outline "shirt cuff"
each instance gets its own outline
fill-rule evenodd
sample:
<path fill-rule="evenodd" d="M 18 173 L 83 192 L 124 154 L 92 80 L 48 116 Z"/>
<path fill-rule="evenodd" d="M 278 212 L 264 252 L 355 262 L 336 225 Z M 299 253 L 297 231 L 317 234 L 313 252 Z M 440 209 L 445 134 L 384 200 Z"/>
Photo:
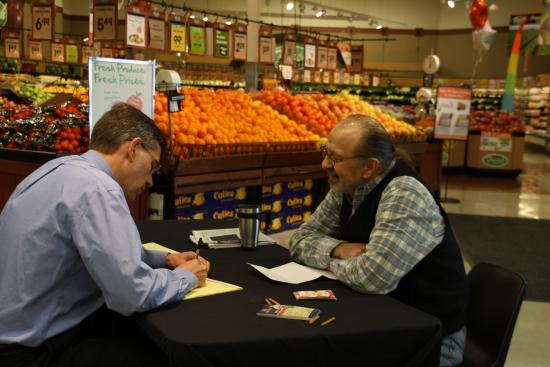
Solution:
<path fill-rule="evenodd" d="M 325 237 L 318 245 L 317 248 L 319 253 L 322 257 L 322 261 L 325 265 L 325 269 L 334 259 L 330 255 L 334 248 L 343 243 L 346 242 L 341 240 L 329 237 Z"/>
<path fill-rule="evenodd" d="M 167 268 L 166 259 L 166 258 L 169 253 L 169 252 L 154 250 L 148 250 L 144 249 L 146 256 L 144 260 L 149 266 L 155 269 L 158 268 Z"/>
<path fill-rule="evenodd" d="M 198 283 L 198 278 L 191 272 L 186 269 L 182 268 L 177 268 L 172 270 L 172 271 L 179 279 L 184 281 L 180 284 L 182 285 L 187 284 L 187 287 L 184 286 L 180 287 L 180 292 L 182 297 L 188 292 L 196 287 Z"/>

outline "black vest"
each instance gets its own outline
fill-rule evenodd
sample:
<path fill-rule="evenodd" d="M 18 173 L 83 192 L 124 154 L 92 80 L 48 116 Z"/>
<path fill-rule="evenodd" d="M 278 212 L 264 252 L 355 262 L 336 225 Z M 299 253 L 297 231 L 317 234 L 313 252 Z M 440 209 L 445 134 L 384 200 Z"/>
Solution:
<path fill-rule="evenodd" d="M 464 267 L 458 245 L 445 212 L 434 197 L 445 223 L 445 232 L 443 240 L 423 259 L 406 274 L 400 281 L 396 289 L 388 294 L 392 297 L 400 301 L 439 318 L 443 327 L 443 335 L 448 335 L 457 331 L 465 325 L 468 291 Z M 382 193 L 389 183 L 395 178 L 401 176 L 412 176 L 425 186 L 415 171 L 399 160 L 383 179 L 364 199 L 350 219 L 351 205 L 345 198 L 340 214 L 341 229 L 339 239 L 351 242 L 368 243 L 371 232 L 375 224 L 375 218 Z"/>

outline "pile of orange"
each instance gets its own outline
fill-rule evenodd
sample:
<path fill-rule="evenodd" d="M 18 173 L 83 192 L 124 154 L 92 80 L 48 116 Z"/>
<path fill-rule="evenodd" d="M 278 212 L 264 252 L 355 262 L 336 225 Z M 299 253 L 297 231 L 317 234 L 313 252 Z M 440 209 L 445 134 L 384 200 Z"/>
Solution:
<path fill-rule="evenodd" d="M 180 111 L 171 114 L 172 126 L 172 135 L 176 154 L 184 158 L 190 157 L 248 153 L 263 151 L 303 150 L 314 148 L 319 136 L 309 131 L 304 127 L 266 105 L 254 100 L 246 94 L 235 91 L 219 89 L 215 92 L 208 89 L 189 88 L 182 92 L 185 96 L 180 105 Z M 168 112 L 167 108 L 168 100 L 166 95 L 157 92 L 155 96 L 155 121 L 165 136 L 169 138 Z"/>

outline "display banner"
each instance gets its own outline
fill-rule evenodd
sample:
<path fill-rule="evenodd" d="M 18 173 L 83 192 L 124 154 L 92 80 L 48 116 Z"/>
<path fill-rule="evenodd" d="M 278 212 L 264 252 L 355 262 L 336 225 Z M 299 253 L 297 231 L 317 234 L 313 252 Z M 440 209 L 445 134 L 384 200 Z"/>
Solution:
<path fill-rule="evenodd" d="M 328 51 L 327 47 L 325 45 L 325 41 L 319 41 L 317 49 L 317 68 L 324 69 L 326 69 L 328 65 L 327 61 Z"/>
<path fill-rule="evenodd" d="M 316 48 L 315 40 L 312 38 L 305 38 L 304 41 L 304 67 L 307 68 L 315 68 L 316 64 Z"/>
<path fill-rule="evenodd" d="M 81 49 L 82 50 L 81 55 L 81 62 L 83 65 L 87 65 L 90 57 L 94 57 L 95 55 L 95 48 L 93 47 L 85 46 L 83 45 Z"/>
<path fill-rule="evenodd" d="M 43 52 L 43 46 L 42 41 L 39 41 L 29 40 L 27 44 L 28 44 L 28 59 L 34 61 L 43 61 L 44 57 Z"/>
<path fill-rule="evenodd" d="M 19 59 L 21 56 L 21 45 L 20 38 L 5 38 L 4 41 L 4 56 L 7 58 Z"/>
<path fill-rule="evenodd" d="M 327 69 L 332 70 L 336 70 L 337 66 L 337 49 L 334 47 L 331 47 L 327 48 Z"/>
<path fill-rule="evenodd" d="M 246 61 L 247 57 L 247 25 L 236 24 L 233 34 L 233 59 L 238 60 Z"/>
<path fill-rule="evenodd" d="M 170 23 L 170 51 L 175 52 L 186 53 L 186 25 L 183 17 L 175 15 L 177 16 L 171 16 Z"/>
<path fill-rule="evenodd" d="M 166 23 L 164 20 L 165 14 L 161 12 L 154 11 L 150 13 L 148 20 L 149 30 L 149 39 L 148 48 L 163 51 L 166 49 Z"/>
<path fill-rule="evenodd" d="M 89 113 L 90 135 L 95 124 L 103 114 L 111 108 L 114 103 L 121 102 L 125 102 L 140 110 L 152 119 L 154 118 L 154 109 L 155 65 L 155 61 L 144 61 L 113 59 L 92 57 L 89 61 L 90 62 L 88 70 L 89 76 Z"/>
<path fill-rule="evenodd" d="M 548 12 L 544 17 L 542 13 L 531 13 L 533 14 L 510 15 L 507 49 L 508 55 L 511 54 L 513 42 L 516 34 L 522 22 L 526 21 L 523 31 L 520 48 L 522 54 L 527 54 L 527 53 L 538 56 L 550 56 L 550 34 L 550 21 Z"/>
<path fill-rule="evenodd" d="M 199 25 L 195 24 L 189 24 L 189 39 L 190 43 L 189 48 L 189 53 L 196 55 L 205 55 L 207 46 L 206 45 L 206 32 L 203 24 Z"/>
<path fill-rule="evenodd" d="M 68 41 L 68 42 L 65 46 L 65 62 L 75 64 L 79 62 L 79 51 L 78 47 L 75 43 L 74 41 Z"/>
<path fill-rule="evenodd" d="M 35 40 L 49 40 L 53 39 L 54 26 L 53 11 L 53 6 L 55 6 L 51 0 L 34 0 L 32 7 L 32 38 Z"/>
<path fill-rule="evenodd" d="M 144 10 L 138 7 L 134 6 L 127 6 L 126 23 L 126 45 L 130 47 L 145 48 L 146 46 L 147 25 L 146 18 Z"/>
<path fill-rule="evenodd" d="M 480 138 L 480 151 L 487 151 L 508 152 L 512 152 L 512 141 L 513 141 L 511 133 L 492 132 L 488 132 L 482 131 Z"/>
<path fill-rule="evenodd" d="M 352 73 L 362 73 L 363 69 L 363 46 L 353 46 L 352 48 L 351 55 L 352 59 L 351 70 Z"/>
<path fill-rule="evenodd" d="M 282 64 L 291 66 L 294 64 L 294 60 L 296 55 L 296 39 L 295 35 L 291 34 L 285 35 L 285 37 L 283 47 L 283 59 Z"/>
<path fill-rule="evenodd" d="M 272 31 L 272 27 L 261 25 L 259 33 L 259 46 L 258 50 L 259 54 L 258 59 L 259 63 L 268 64 L 273 64 L 273 59 L 274 57 L 273 52 Z"/>
<path fill-rule="evenodd" d="M 51 43 L 50 48 L 50 58 L 52 62 L 60 63 L 64 63 L 65 61 L 65 57 L 64 44 L 61 42 L 55 42 L 60 40 L 53 40 L 55 41 Z"/>
<path fill-rule="evenodd" d="M 112 4 L 94 4 L 93 13 L 94 26 L 93 29 L 94 36 L 94 40 L 115 40 L 117 33 L 117 8 L 116 2 Z"/>
<path fill-rule="evenodd" d="M 214 23 L 214 56 L 216 57 L 225 58 L 229 56 L 229 33 L 228 26 L 222 23 Z"/>
<path fill-rule="evenodd" d="M 437 98 L 436 115 L 434 131 L 434 138 L 438 139 L 467 140 L 470 117 L 471 100 L 472 96 L 472 90 L 468 88 L 456 87 L 439 87 L 437 93 Z"/>
<path fill-rule="evenodd" d="M 351 50 L 351 46 L 349 42 L 345 41 L 337 43 L 337 46 L 345 66 L 346 69 L 349 73 L 351 70 L 352 59 Z"/>

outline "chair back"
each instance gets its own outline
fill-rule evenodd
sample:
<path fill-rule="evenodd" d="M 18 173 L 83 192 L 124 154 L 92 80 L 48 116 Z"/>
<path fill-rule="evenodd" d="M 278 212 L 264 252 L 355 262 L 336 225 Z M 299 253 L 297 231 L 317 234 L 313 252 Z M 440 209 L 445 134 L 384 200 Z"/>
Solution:
<path fill-rule="evenodd" d="M 468 274 L 469 292 L 469 300 L 467 325 L 467 334 L 463 366 L 484 366 L 499 367 L 504 365 L 514 329 L 526 288 L 526 284 L 521 275 L 499 266 L 487 263 L 477 263 Z"/>

